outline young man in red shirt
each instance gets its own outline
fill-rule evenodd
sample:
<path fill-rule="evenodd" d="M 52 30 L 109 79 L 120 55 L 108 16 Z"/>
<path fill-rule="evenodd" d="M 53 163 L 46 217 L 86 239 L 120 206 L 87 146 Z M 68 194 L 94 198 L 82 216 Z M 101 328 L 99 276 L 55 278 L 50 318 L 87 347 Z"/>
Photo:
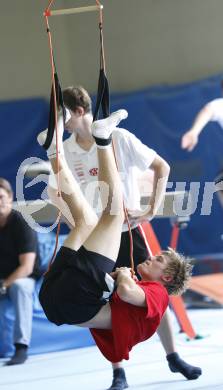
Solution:
<path fill-rule="evenodd" d="M 112 139 L 119 173 L 121 177 L 124 201 L 130 221 L 133 246 L 134 268 L 136 273 L 138 264 L 146 260 L 148 256 L 148 250 L 144 239 L 141 233 L 139 225 L 142 220 L 146 218 L 147 206 L 142 216 L 140 201 L 140 197 L 143 191 L 150 192 L 150 201 L 154 196 L 156 201 L 153 205 L 154 216 L 164 198 L 169 172 L 169 164 L 153 150 L 143 143 L 131 132 L 118 126 L 113 130 Z M 93 121 L 92 102 L 89 93 L 81 86 L 71 86 L 63 90 L 63 99 L 65 107 L 69 110 L 70 116 L 64 128 L 72 135 L 63 142 L 65 158 L 72 173 L 79 184 L 85 197 L 92 206 L 98 215 L 100 215 L 100 202 L 97 183 L 98 177 L 98 169 L 97 148 L 92 133 L 91 125 Z M 165 313 L 159 326 L 157 332 L 165 352 L 169 367 L 172 372 L 180 373 L 190 380 L 198 378 L 201 374 L 201 368 L 189 364 L 183 360 L 177 351 L 169 308 Z M 123 223 L 120 247 L 115 267 L 130 267 L 130 238 L 127 223 Z M 120 361 L 112 365 L 113 371 L 113 377 L 112 384 L 109 390 L 121 390 L 128 386 L 123 365 Z M 55 191 L 51 191 L 52 196 Z"/>
<path fill-rule="evenodd" d="M 99 182 L 103 207 L 103 213 L 99 220 L 93 210 L 84 197 L 63 156 L 63 119 L 60 115 L 58 122 L 58 132 L 57 141 L 59 153 L 58 162 L 56 158 L 56 138 L 55 133 L 50 143 L 45 130 L 38 137 L 38 142 L 45 147 L 55 174 L 60 173 L 60 183 L 62 200 L 61 205 L 68 208 L 74 222 L 74 226 L 57 255 L 55 260 L 45 277 L 40 293 L 40 301 L 49 320 L 58 325 L 69 324 L 90 328 L 97 344 L 104 355 L 113 363 L 129 358 L 129 352 L 134 345 L 149 338 L 155 332 L 168 305 L 168 294 L 175 294 L 183 291 L 191 274 L 191 265 L 181 256 L 172 250 L 162 252 L 159 256 L 155 256 L 138 265 L 137 270 L 142 279 L 140 283 L 132 277 L 130 269 L 123 267 L 119 268 L 112 272 L 118 254 L 122 227 L 124 216 L 122 202 L 121 182 L 117 170 L 111 146 L 112 131 L 127 114 L 126 110 L 119 110 L 108 118 L 93 123 L 92 130 L 97 146 L 99 165 Z M 153 215 L 153 204 L 151 204 L 151 218 Z M 47 142 L 50 146 L 46 148 Z M 62 213 L 65 212 L 62 206 Z"/>

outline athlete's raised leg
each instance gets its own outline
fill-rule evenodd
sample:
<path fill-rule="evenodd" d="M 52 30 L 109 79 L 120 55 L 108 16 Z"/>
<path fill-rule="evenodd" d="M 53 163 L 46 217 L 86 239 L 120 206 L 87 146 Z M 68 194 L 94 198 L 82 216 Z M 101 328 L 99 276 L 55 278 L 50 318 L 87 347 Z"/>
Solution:
<path fill-rule="evenodd" d="M 47 155 L 51 164 L 55 176 L 55 180 L 58 181 L 58 186 L 61 191 L 61 195 L 62 199 L 68 207 L 73 219 L 75 226 L 73 227 L 63 245 L 77 251 L 90 234 L 97 223 L 98 218 L 93 210 L 83 195 L 79 186 L 72 174 L 64 157 L 63 142 L 63 135 L 64 127 L 62 114 L 60 112 L 58 120 L 58 160 L 56 157 L 56 132 L 55 132 L 51 143 L 47 151 Z M 42 145 L 44 144 L 47 134 L 47 129 L 38 135 L 38 142 Z M 61 211 L 63 214 L 63 202 L 58 202 L 61 206 Z"/>
<path fill-rule="evenodd" d="M 120 178 L 117 169 L 111 143 L 111 137 L 112 131 L 122 119 L 126 118 L 128 114 L 125 110 L 119 110 L 106 119 L 92 123 L 92 133 L 95 138 L 97 144 L 97 148 L 99 165 L 99 175 L 98 177 L 103 208 L 103 213 L 97 225 L 83 245 L 89 250 L 96 252 L 109 258 L 116 261 L 120 245 L 122 227 L 124 219 L 123 204 L 122 190 Z"/>

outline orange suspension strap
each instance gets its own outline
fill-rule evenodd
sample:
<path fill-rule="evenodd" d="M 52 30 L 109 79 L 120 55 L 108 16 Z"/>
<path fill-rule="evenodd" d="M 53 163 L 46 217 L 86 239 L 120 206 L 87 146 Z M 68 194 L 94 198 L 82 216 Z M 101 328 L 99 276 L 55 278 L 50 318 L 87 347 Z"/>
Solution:
<path fill-rule="evenodd" d="M 48 127 L 47 137 L 43 147 L 47 150 L 51 143 L 53 138 L 54 133 L 54 129 L 56 129 L 56 150 L 57 172 L 57 181 L 58 197 L 61 197 L 60 180 L 59 168 L 58 149 L 58 126 L 57 122 L 58 116 L 58 112 L 61 108 L 63 114 L 64 124 L 65 122 L 65 108 L 63 102 L 62 92 L 59 80 L 57 73 L 56 68 L 53 51 L 52 40 L 49 24 L 48 17 L 50 12 L 50 8 L 54 0 L 51 0 L 48 5 L 47 9 L 45 10 L 44 14 L 46 25 L 46 29 L 48 37 L 49 48 L 50 52 L 51 74 L 52 84 L 51 89 L 49 114 Z M 56 240 L 53 254 L 50 263 L 49 261 L 48 271 L 55 258 L 57 250 L 58 244 L 59 235 L 61 223 L 61 212 L 59 212 L 58 217 L 58 222 L 56 234 Z"/>
<path fill-rule="evenodd" d="M 56 129 L 56 144 L 58 139 L 57 122 L 57 113 L 59 109 L 62 109 L 64 119 L 65 121 L 65 109 L 62 96 L 62 92 L 58 76 L 56 70 L 55 62 L 53 52 L 51 31 L 50 31 L 48 17 L 53 16 L 66 15 L 70 14 L 95 11 L 99 11 L 99 20 L 100 42 L 100 68 L 96 104 L 93 116 L 94 121 L 98 119 L 100 108 L 102 111 L 103 118 L 109 117 L 110 111 L 110 103 L 109 86 L 105 69 L 105 60 L 103 36 L 103 16 L 102 11 L 103 7 L 98 0 L 96 0 L 96 6 L 91 6 L 57 10 L 51 10 L 54 0 L 50 0 L 48 6 L 44 12 L 47 29 L 50 53 L 50 57 L 52 78 L 52 83 L 50 103 L 50 109 L 48 133 L 44 146 L 47 149 L 51 142 L 54 133 L 54 129 Z M 133 245 L 132 235 L 127 210 L 123 204 L 126 222 L 128 224 L 130 240 L 130 256 L 132 275 L 134 274 Z M 61 196 L 59 174 L 58 151 L 58 145 L 56 154 L 58 171 L 57 179 L 58 187 L 58 196 Z M 56 252 L 60 227 L 60 222 L 58 225 L 56 244 L 51 264 L 54 259 Z M 117 160 L 115 155 L 114 144 L 113 145 L 114 156 L 117 166 Z"/>
<path fill-rule="evenodd" d="M 58 125 L 57 127 L 58 112 L 61 108 L 63 114 L 64 124 L 66 112 L 65 107 L 63 101 L 62 91 L 56 69 L 55 61 L 53 52 L 52 37 L 49 25 L 49 16 L 65 15 L 84 12 L 95 11 L 101 10 L 102 6 L 100 5 L 86 7 L 82 7 L 69 9 L 55 10 L 51 10 L 54 0 L 50 0 L 47 7 L 43 13 L 45 20 L 46 24 L 46 28 L 48 36 L 49 49 L 50 53 L 51 73 L 52 83 L 50 101 L 49 119 L 47 137 L 43 147 L 47 150 L 51 143 L 54 133 L 54 129 L 56 129 L 56 150 L 57 172 L 57 179 L 58 197 L 61 197 L 60 178 L 59 170 L 58 147 Z M 60 228 L 61 220 L 61 212 L 59 212 L 58 220 L 59 220 L 57 228 L 56 237 L 56 241 L 54 251 L 48 269 L 54 260 L 57 251 Z"/>

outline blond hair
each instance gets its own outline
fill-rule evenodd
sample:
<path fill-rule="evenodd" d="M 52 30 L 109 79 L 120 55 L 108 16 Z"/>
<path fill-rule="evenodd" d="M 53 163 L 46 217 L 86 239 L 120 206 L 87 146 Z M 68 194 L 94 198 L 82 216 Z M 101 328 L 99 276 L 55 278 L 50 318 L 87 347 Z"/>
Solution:
<path fill-rule="evenodd" d="M 180 295 L 186 290 L 187 286 L 192 274 L 192 270 L 193 266 L 191 263 L 191 259 L 180 254 L 171 248 L 169 248 L 161 253 L 168 258 L 168 264 L 164 271 L 164 275 L 172 277 L 171 281 L 165 282 L 164 283 L 169 295 Z"/>

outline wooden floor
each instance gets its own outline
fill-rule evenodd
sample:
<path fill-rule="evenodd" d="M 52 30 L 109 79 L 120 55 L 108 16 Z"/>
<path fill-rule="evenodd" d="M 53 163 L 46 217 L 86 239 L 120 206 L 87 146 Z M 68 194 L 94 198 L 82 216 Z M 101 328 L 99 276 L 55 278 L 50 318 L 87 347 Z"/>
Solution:
<path fill-rule="evenodd" d="M 190 389 L 211 390 L 215 389 L 223 390 L 223 309 L 189 310 L 189 315 L 198 334 L 205 337 L 199 340 L 187 341 L 185 335 L 178 333 L 178 326 L 174 320 L 174 326 L 178 351 L 187 362 L 201 367 L 204 373 L 198 380 L 188 381 L 180 374 L 171 373 L 166 362 L 164 351 L 156 335 L 148 341 L 139 345 L 132 351 L 130 360 L 125 364 L 128 381 L 130 389 L 148 390 L 183 390 Z M 4 366 L 5 359 L 0 360 L 0 390 L 104 390 L 110 386 L 112 374 L 109 363 L 100 354 L 96 347 L 79 349 L 41 355 L 31 356 L 24 365 L 11 367 Z"/>

